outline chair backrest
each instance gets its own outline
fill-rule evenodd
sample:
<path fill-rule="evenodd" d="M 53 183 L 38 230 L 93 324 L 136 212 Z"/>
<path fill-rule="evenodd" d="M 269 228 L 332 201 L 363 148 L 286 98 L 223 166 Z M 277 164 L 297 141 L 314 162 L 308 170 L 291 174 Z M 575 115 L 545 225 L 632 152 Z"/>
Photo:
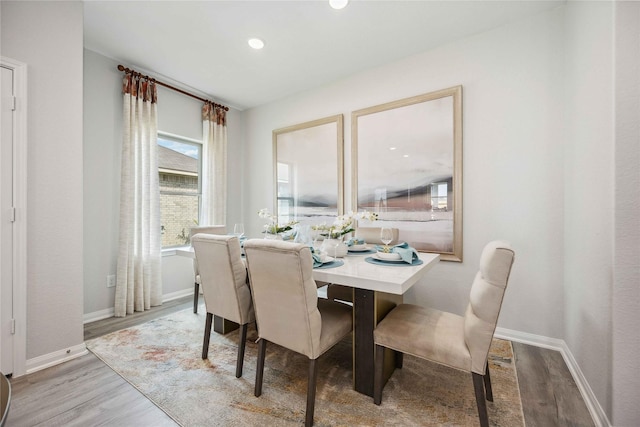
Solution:
<path fill-rule="evenodd" d="M 200 266 L 201 286 L 203 290 L 207 312 L 241 324 L 245 324 L 254 320 L 251 292 L 247 282 L 247 272 L 241 257 L 241 251 L 239 241 L 236 236 L 201 234 L 197 234 L 191 238 L 196 257 Z"/>
<path fill-rule="evenodd" d="M 313 262 L 310 250 L 307 245 L 268 239 L 251 239 L 244 242 L 244 248 L 253 296 L 259 337 L 315 359 L 320 355 L 320 336 L 322 325 L 321 315 L 317 307 L 317 287 L 312 276 Z"/>
<path fill-rule="evenodd" d="M 189 234 L 190 242 L 194 235 L 198 234 L 227 235 L 226 225 L 211 225 L 209 226 L 197 226 L 191 227 Z M 194 259 L 193 264 L 194 272 L 195 276 L 199 275 L 198 263 L 196 259 Z"/>
<path fill-rule="evenodd" d="M 223 235 L 227 234 L 227 230 L 226 225 L 211 225 L 207 226 L 195 226 L 190 228 L 190 238 L 197 234 L 206 234 Z"/>
<path fill-rule="evenodd" d="M 493 241 L 486 245 L 482 253 L 480 261 L 480 269 L 476 275 L 470 291 L 470 300 L 464 317 L 464 331 L 465 341 L 471 355 L 471 371 L 480 374 L 484 375 L 489 350 L 497 322 L 515 255 L 509 243 L 502 241 Z"/>
<path fill-rule="evenodd" d="M 382 244 L 380 239 L 381 227 L 358 227 L 355 232 L 355 238 L 363 239 L 366 243 L 375 244 Z M 393 236 L 393 241 L 389 244 L 393 245 L 397 244 L 399 239 L 399 228 L 392 228 Z"/>

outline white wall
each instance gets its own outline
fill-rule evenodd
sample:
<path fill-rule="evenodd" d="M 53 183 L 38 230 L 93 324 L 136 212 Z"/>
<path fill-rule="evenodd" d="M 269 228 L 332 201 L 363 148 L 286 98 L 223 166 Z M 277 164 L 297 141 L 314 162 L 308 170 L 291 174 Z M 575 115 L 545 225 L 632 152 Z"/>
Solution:
<path fill-rule="evenodd" d="M 103 313 L 114 307 L 114 288 L 106 288 L 106 275 L 115 274 L 118 254 L 120 169 L 122 137 L 122 83 L 123 73 L 116 69 L 119 62 L 95 52 L 84 49 L 85 94 L 84 99 L 84 244 L 85 248 L 84 259 L 84 312 L 90 319 L 94 313 Z M 199 140 L 202 140 L 201 102 L 163 87 L 158 86 L 158 130 Z M 231 108 L 228 114 L 228 162 L 230 173 L 228 189 L 230 197 L 227 213 L 230 224 L 239 221 L 241 205 L 239 198 L 233 196 L 240 193 L 240 177 L 242 172 L 242 129 L 240 113 Z M 193 290 L 193 275 L 192 260 L 170 255 L 162 257 L 163 295 L 170 295 Z"/>
<path fill-rule="evenodd" d="M 115 274 L 117 261 L 119 198 L 119 174 L 121 158 L 120 154 L 122 129 L 122 99 L 121 88 L 114 83 L 120 81 L 122 74 L 116 69 L 117 63 L 94 52 L 84 49 L 84 177 L 84 313 L 89 313 L 114 306 L 115 288 L 106 288 L 106 279 L 108 274 Z M 106 305 L 105 301 L 110 301 L 111 305 Z M 119 111 L 115 106 L 121 106 Z"/>
<path fill-rule="evenodd" d="M 562 98 L 563 14 L 560 8 L 419 55 L 359 74 L 327 86 L 246 112 L 247 169 L 251 171 L 244 189 L 245 224 L 250 234 L 258 234 L 261 223 L 255 213 L 262 207 L 273 208 L 271 131 L 278 128 L 341 113 L 345 116 L 345 152 L 346 206 L 350 208 L 351 193 L 350 188 L 351 111 L 382 103 L 457 85 L 463 85 L 464 205 L 464 263 L 441 262 L 404 299 L 463 314 L 467 302 L 470 284 L 477 269 L 481 250 L 489 240 L 500 238 L 510 240 L 516 251 L 516 259 L 499 326 L 554 338 L 563 338 L 563 215 Z"/>
<path fill-rule="evenodd" d="M 640 335 L 638 328 L 640 321 L 640 215 L 640 143 L 640 2 L 618 2 L 615 9 L 616 28 L 615 53 L 615 111 L 615 267 L 613 277 L 614 282 L 612 300 L 613 307 L 612 326 L 612 406 L 611 410 L 613 424 L 619 426 L 638 425 L 640 418 L 640 406 L 637 401 L 640 388 Z"/>
<path fill-rule="evenodd" d="M 27 114 L 28 162 L 27 193 L 28 218 L 27 255 L 27 359 L 32 359 L 83 344 L 82 314 L 83 276 L 83 193 L 83 122 L 83 77 L 82 73 L 83 7 L 81 2 L 24 2 L 2 1 L 1 44 L 2 55 L 27 63 L 28 110 Z"/>
<path fill-rule="evenodd" d="M 599 402 L 607 414 L 611 414 L 611 296 L 613 257 L 614 192 L 613 75 L 613 5 L 609 2 L 569 2 L 566 7 L 565 97 L 566 101 L 564 156 L 565 219 L 564 224 L 565 268 L 564 281 L 565 303 L 564 310 L 565 340 Z"/>

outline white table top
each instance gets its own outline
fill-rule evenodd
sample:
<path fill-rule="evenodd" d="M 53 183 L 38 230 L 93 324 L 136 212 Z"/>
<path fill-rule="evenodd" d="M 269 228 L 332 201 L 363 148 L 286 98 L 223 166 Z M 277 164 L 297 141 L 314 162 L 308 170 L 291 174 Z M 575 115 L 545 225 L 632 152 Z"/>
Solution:
<path fill-rule="evenodd" d="M 416 266 L 383 265 L 373 264 L 365 261 L 366 257 L 372 255 L 348 255 L 339 259 L 344 261 L 344 265 L 336 268 L 313 269 L 313 278 L 320 281 L 393 294 L 402 295 L 439 262 L 440 254 L 419 253 L 419 257 L 424 263 Z"/>
<path fill-rule="evenodd" d="M 320 281 L 393 294 L 402 295 L 439 262 L 440 254 L 419 253 L 419 257 L 424 263 L 417 266 L 380 265 L 368 263 L 364 259 L 372 254 L 361 255 L 351 254 L 339 259 L 345 262 L 343 266 L 333 268 L 313 269 L 313 279 Z M 176 255 L 195 258 L 192 247 L 175 248 Z"/>
<path fill-rule="evenodd" d="M 184 246 L 186 247 L 181 247 L 173 249 L 174 252 L 175 250 L 175 255 L 186 257 L 190 258 L 195 259 L 195 253 L 192 247 L 188 246 Z"/>

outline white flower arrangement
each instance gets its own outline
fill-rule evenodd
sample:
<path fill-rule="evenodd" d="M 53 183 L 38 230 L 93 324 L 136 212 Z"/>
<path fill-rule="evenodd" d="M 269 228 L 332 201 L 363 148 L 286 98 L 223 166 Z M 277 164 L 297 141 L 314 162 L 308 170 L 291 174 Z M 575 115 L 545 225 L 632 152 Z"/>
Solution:
<path fill-rule="evenodd" d="M 258 216 L 261 218 L 270 220 L 268 221 L 270 222 L 264 225 L 264 233 L 276 234 L 286 232 L 292 230 L 294 225 L 298 223 L 298 221 L 290 221 L 283 225 L 279 225 L 278 222 L 277 216 L 271 214 L 267 208 L 263 208 L 258 212 Z"/>
<path fill-rule="evenodd" d="M 338 216 L 330 226 L 325 223 L 318 225 L 312 226 L 313 231 L 314 230 L 320 231 L 320 235 L 333 239 L 338 238 L 354 231 L 354 219 L 365 219 L 371 221 L 376 221 L 378 218 L 378 213 L 370 212 L 366 211 L 359 213 L 355 213 L 352 211 L 345 215 Z"/>

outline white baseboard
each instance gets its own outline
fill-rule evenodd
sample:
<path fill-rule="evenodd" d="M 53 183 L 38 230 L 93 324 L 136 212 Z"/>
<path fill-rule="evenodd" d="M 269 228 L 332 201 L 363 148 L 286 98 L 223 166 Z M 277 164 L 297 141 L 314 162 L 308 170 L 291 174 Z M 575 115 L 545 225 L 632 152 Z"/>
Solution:
<path fill-rule="evenodd" d="M 560 352 L 584 400 L 596 427 L 613 427 L 592 390 L 569 348 L 564 340 L 546 337 L 498 327 L 495 332 L 494 337 L 521 343 L 558 351 Z"/>
<path fill-rule="evenodd" d="M 90 313 L 84 314 L 83 319 L 83 324 L 85 324 L 109 318 L 114 316 L 115 312 L 114 307 L 101 310 Z M 194 289 L 192 288 L 182 290 L 163 295 L 162 303 L 166 302 L 181 298 L 186 296 L 193 295 Z"/>
<path fill-rule="evenodd" d="M 115 315 L 115 311 L 113 307 L 106 309 L 86 314 L 83 317 L 83 324 L 85 324 L 112 317 Z"/>
<path fill-rule="evenodd" d="M 559 339 L 542 336 L 509 329 L 497 327 L 494 336 L 498 338 L 504 339 L 534 346 L 558 351 L 562 351 L 563 346 L 566 346 L 563 340 Z"/>
<path fill-rule="evenodd" d="M 84 341 L 83 343 L 64 349 L 58 350 L 54 352 L 26 360 L 26 375 L 64 362 L 65 362 L 84 355 L 88 353 Z"/>
<path fill-rule="evenodd" d="M 186 296 L 193 295 L 194 291 L 194 287 L 191 287 L 186 289 L 163 295 L 163 303 L 166 302 L 184 297 Z"/>

